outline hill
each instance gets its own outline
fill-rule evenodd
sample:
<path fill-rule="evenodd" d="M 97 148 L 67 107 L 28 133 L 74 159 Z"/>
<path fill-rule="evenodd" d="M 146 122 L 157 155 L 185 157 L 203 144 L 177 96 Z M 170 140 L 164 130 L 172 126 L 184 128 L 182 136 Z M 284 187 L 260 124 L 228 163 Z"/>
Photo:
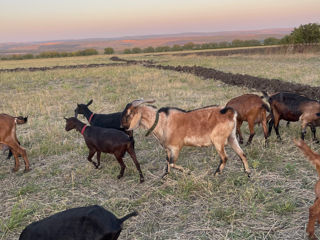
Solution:
<path fill-rule="evenodd" d="M 175 44 L 182 45 L 186 43 L 191 42 L 198 44 L 210 42 L 214 42 L 231 41 L 235 39 L 246 40 L 252 39 L 261 40 L 270 37 L 282 38 L 285 35 L 290 33 L 292 29 L 288 28 L 280 28 L 278 29 L 270 29 L 246 31 L 231 31 L 207 33 L 188 33 L 174 34 L 158 35 L 138 36 L 134 36 L 118 38 L 85 39 L 75 40 L 60 40 L 41 42 L 19 43 L 0 43 L 0 55 L 15 54 L 25 54 L 29 53 L 36 54 L 46 51 L 63 51 L 70 52 L 90 48 L 94 48 L 102 52 L 105 47 L 112 47 L 117 51 L 121 51 L 126 48 L 138 47 L 143 48 L 150 46 L 156 47 L 159 46 L 172 46 Z"/>

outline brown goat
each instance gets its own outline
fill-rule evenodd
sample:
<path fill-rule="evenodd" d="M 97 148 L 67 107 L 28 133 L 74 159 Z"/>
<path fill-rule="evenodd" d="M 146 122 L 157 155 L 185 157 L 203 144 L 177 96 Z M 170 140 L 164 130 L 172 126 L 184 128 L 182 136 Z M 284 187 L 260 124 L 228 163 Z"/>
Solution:
<path fill-rule="evenodd" d="M 140 165 L 136 158 L 136 155 L 134 149 L 134 142 L 133 137 L 129 137 L 125 132 L 115 129 L 111 128 L 105 128 L 90 126 L 88 126 L 80 121 L 74 117 L 69 118 L 65 118 L 66 122 L 65 130 L 68 131 L 75 129 L 83 135 L 84 139 L 89 150 L 89 155 L 87 159 L 97 168 L 100 166 L 100 160 L 101 152 L 113 154 L 115 156 L 121 167 L 120 173 L 117 178 L 120 179 L 123 175 L 126 167 L 123 161 L 123 158 L 126 152 L 128 152 L 135 164 L 140 176 L 140 183 L 144 182 L 144 178 L 141 170 Z M 97 151 L 97 163 L 93 162 L 92 158 Z"/>
<path fill-rule="evenodd" d="M 318 239 L 315 235 L 314 233 L 315 229 L 314 230 L 316 221 L 320 222 L 320 155 L 312 151 L 304 141 L 300 139 L 301 140 L 294 140 L 294 142 L 302 151 L 308 158 L 311 162 L 314 166 L 315 164 L 318 175 L 319 178 L 315 185 L 315 196 L 316 198 L 313 205 L 309 208 L 309 220 L 306 231 L 311 239 Z"/>
<path fill-rule="evenodd" d="M 316 126 L 320 126 L 320 117 L 319 119 L 320 111 L 320 103 L 317 101 L 309 98 L 305 96 L 294 93 L 288 92 L 281 92 L 268 96 L 266 92 L 262 92 L 264 96 L 268 101 L 270 105 L 271 110 L 269 126 L 268 135 L 270 135 L 272 130 L 272 126 L 274 126 L 278 139 L 281 140 L 278 127 L 281 119 L 288 121 L 301 121 L 301 139 L 305 140 L 304 139 L 306 132 L 307 125 L 308 127 L 309 125 L 313 134 L 313 140 L 317 142 L 316 133 Z"/>
<path fill-rule="evenodd" d="M 25 172 L 30 170 L 29 165 L 29 161 L 25 149 L 21 147 L 17 139 L 16 134 L 16 124 L 21 124 L 25 123 L 27 118 L 18 117 L 14 117 L 6 114 L 0 114 L 0 144 L 8 146 L 12 152 L 14 156 L 15 160 L 15 166 L 12 171 L 18 171 L 20 166 L 19 159 L 19 154 L 23 157 L 25 165 Z"/>
<path fill-rule="evenodd" d="M 183 146 L 195 146 L 200 147 L 214 145 L 221 158 L 220 163 L 215 173 L 215 175 L 221 172 L 225 166 L 227 161 L 227 157 L 225 151 L 225 144 L 228 142 L 241 159 L 243 163 L 246 172 L 249 176 L 250 171 L 246 157 L 239 145 L 236 136 L 236 112 L 231 108 L 223 108 L 215 106 L 211 106 L 189 111 L 185 111 L 177 108 L 162 108 L 157 111 L 154 107 L 142 104 L 147 103 L 151 103 L 155 101 L 135 100 L 127 105 L 122 115 L 122 126 L 128 130 L 133 130 L 140 126 L 149 129 L 148 133 L 152 133 L 155 137 L 165 149 L 167 153 L 167 164 L 164 176 L 170 172 L 170 166 L 183 171 L 183 167 L 176 165 L 176 163 L 179 153 Z"/>
<path fill-rule="evenodd" d="M 255 134 L 254 127 L 255 123 L 262 123 L 263 130 L 266 143 L 267 143 L 268 132 L 267 128 L 266 111 L 270 112 L 270 110 L 266 103 L 263 102 L 260 96 L 253 94 L 244 94 L 244 95 L 231 99 L 226 105 L 226 107 L 232 107 L 237 113 L 237 133 L 239 136 L 239 143 L 242 144 L 243 142 L 243 138 L 241 132 L 241 126 L 244 120 L 248 122 L 250 134 L 249 138 L 247 142 L 247 145 L 251 144 L 251 142 Z"/>

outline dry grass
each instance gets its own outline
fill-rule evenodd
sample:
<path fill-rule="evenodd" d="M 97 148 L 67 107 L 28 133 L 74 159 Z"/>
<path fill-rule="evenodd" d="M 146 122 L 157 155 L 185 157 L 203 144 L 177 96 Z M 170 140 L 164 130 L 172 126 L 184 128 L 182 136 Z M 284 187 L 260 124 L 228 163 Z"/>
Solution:
<path fill-rule="evenodd" d="M 14 160 L 6 160 L 4 155 L 0 156 L 1 205 L 0 210 L 0 239 L 17 239 L 21 231 L 27 224 L 68 208 L 93 204 L 102 205 L 120 217 L 133 210 L 138 210 L 140 215 L 127 221 L 119 239 L 306 239 L 305 229 L 308 218 L 308 209 L 314 199 L 313 188 L 316 178 L 316 172 L 292 143 L 292 139 L 299 136 L 299 124 L 291 124 L 289 129 L 282 124 L 280 130 L 284 140 L 282 144 L 277 142 L 273 132 L 268 149 L 263 147 L 263 135 L 260 127 L 256 126 L 257 133 L 251 146 L 244 147 L 253 173 L 250 179 L 246 177 L 240 161 L 231 149 L 227 148 L 229 159 L 223 174 L 218 177 L 213 177 L 213 173 L 218 164 L 218 156 L 214 148 L 184 148 L 177 163 L 191 170 L 190 176 L 174 171 L 164 180 L 160 179 L 165 163 L 165 152 L 152 137 L 144 137 L 145 130 L 135 131 L 136 153 L 146 180 L 143 184 L 138 184 L 138 174 L 130 158 L 126 156 L 125 161 L 127 168 L 123 179 L 117 180 L 119 166 L 112 155 L 102 155 L 102 170 L 96 170 L 86 159 L 88 151 L 81 135 L 76 132 L 65 132 L 63 116 L 73 116 L 76 103 L 84 103 L 93 98 L 92 111 L 97 112 L 110 112 L 121 111 L 128 101 L 142 97 L 157 99 L 156 106 L 173 106 L 188 109 L 214 104 L 225 104 L 230 98 L 252 91 L 248 89 L 233 87 L 214 81 L 205 81 L 192 75 L 153 69 L 147 69 L 140 66 L 107 67 L 91 69 L 61 70 L 38 72 L 1 73 L 1 95 L 0 112 L 16 115 L 29 115 L 29 122 L 25 125 L 18 126 L 17 135 L 22 144 L 27 150 L 32 169 L 29 173 L 23 174 L 22 169 L 17 173 L 10 173 Z M 315 151 L 320 151 L 320 146 L 307 141 Z M 25 68 L 30 62 L 19 61 L 15 63 Z M 248 137 L 247 125 L 243 125 L 244 135 Z M 228 60 L 232 66 L 232 58 L 224 58 L 224 62 Z M 275 65 L 275 73 L 283 67 Z M 305 75 L 304 71 L 297 71 L 299 76 Z M 306 139 L 311 139 L 309 131 Z M 261 61 L 256 56 L 255 62 Z M 266 57 L 261 56 L 262 63 Z"/>
<path fill-rule="evenodd" d="M 193 55 L 183 56 L 161 55 L 140 55 L 139 59 L 153 60 L 163 65 L 171 65 L 175 66 L 179 65 L 184 66 L 192 66 L 194 65 L 217 69 L 226 72 L 245 74 L 272 79 L 278 79 L 291 82 L 307 84 L 313 86 L 320 86 L 320 61 L 319 54 L 311 54 L 289 54 L 285 55 L 281 54 L 275 55 L 242 55 L 220 56 L 201 56 Z M 131 58 L 136 59 L 135 56 L 129 56 L 125 58 Z"/>

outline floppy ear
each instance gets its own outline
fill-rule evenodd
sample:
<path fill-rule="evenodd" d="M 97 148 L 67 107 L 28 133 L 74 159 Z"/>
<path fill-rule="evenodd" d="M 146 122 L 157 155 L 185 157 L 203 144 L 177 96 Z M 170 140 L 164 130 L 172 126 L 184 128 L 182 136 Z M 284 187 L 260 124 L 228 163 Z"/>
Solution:
<path fill-rule="evenodd" d="M 91 105 L 93 101 L 92 98 L 87 104 L 87 106 Z"/>

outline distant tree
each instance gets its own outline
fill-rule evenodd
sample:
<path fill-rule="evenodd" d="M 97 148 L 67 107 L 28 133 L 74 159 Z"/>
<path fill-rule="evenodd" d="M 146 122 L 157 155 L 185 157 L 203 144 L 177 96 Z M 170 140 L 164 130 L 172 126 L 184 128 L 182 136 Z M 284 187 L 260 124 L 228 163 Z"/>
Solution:
<path fill-rule="evenodd" d="M 136 47 L 132 49 L 131 52 L 134 53 L 141 53 L 142 52 L 141 48 Z"/>
<path fill-rule="evenodd" d="M 143 50 L 144 53 L 151 53 L 155 51 L 155 49 L 151 46 L 148 47 L 144 49 Z"/>
<path fill-rule="evenodd" d="M 258 40 L 253 39 L 249 40 L 245 40 L 243 44 L 243 46 L 260 46 L 261 44 L 262 43 Z"/>
<path fill-rule="evenodd" d="M 196 45 L 192 42 L 190 42 L 185 44 L 181 47 L 185 50 L 192 50 L 195 46 Z"/>
<path fill-rule="evenodd" d="M 183 49 L 180 45 L 176 44 L 172 46 L 171 49 L 173 51 L 182 51 Z"/>
<path fill-rule="evenodd" d="M 98 53 L 96 49 L 84 49 L 86 50 L 81 50 L 74 52 L 75 54 L 75 56 L 86 56 L 93 55 L 97 55 Z"/>
<path fill-rule="evenodd" d="M 123 53 L 126 54 L 131 54 L 131 52 L 132 54 L 131 49 L 124 49 Z"/>
<path fill-rule="evenodd" d="M 263 45 L 276 45 L 280 43 L 280 39 L 272 37 L 270 37 L 265 39 L 264 39 L 263 43 L 265 44 Z"/>
<path fill-rule="evenodd" d="M 289 35 L 285 35 L 281 40 L 280 38 L 280 44 L 288 44 L 292 43 L 291 37 Z"/>
<path fill-rule="evenodd" d="M 160 46 L 155 48 L 155 52 L 167 52 L 171 50 L 172 49 L 168 46 Z"/>
<path fill-rule="evenodd" d="M 219 42 L 218 45 L 219 48 L 226 48 L 230 47 L 230 43 L 225 41 L 221 42 Z"/>
<path fill-rule="evenodd" d="M 320 41 L 320 25 L 315 23 L 308 23 L 310 24 L 301 25 L 297 28 L 294 28 L 290 35 L 293 44 L 294 43 L 319 43 Z"/>
<path fill-rule="evenodd" d="M 109 54 L 107 55 L 114 54 L 114 49 L 110 47 L 108 47 L 104 49 L 104 54 Z"/>
<path fill-rule="evenodd" d="M 237 39 L 233 40 L 231 43 L 232 47 L 240 47 L 245 45 L 244 42 L 244 41 Z"/>

